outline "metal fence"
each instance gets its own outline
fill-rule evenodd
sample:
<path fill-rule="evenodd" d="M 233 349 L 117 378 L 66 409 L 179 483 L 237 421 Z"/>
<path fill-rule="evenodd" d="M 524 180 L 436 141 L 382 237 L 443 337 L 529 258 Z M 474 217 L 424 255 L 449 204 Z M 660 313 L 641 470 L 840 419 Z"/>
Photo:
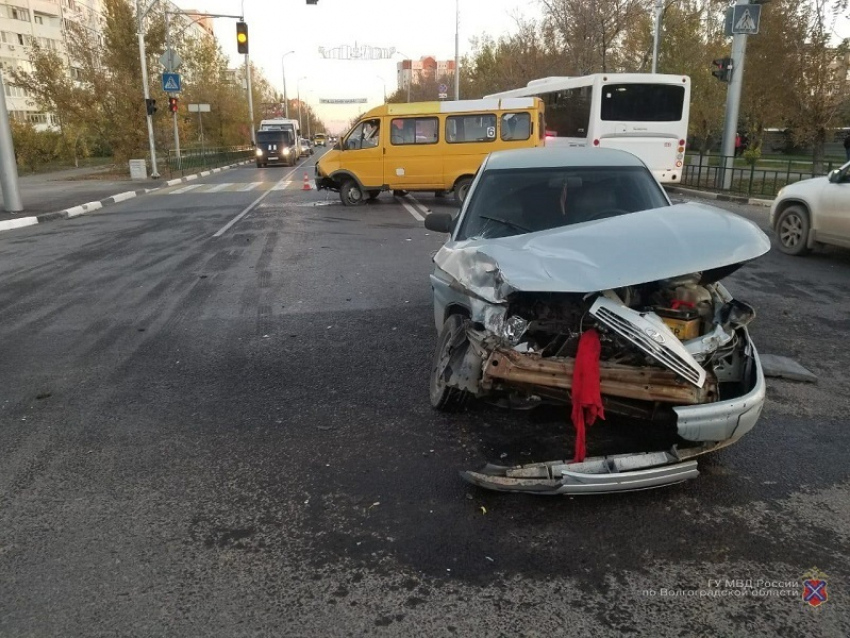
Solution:
<path fill-rule="evenodd" d="M 731 172 L 731 187 L 728 192 L 746 195 L 750 197 L 774 197 L 785 185 L 806 179 L 825 175 L 834 168 L 840 167 L 841 163 L 834 161 L 824 161 L 822 171 L 815 171 L 813 163 L 799 160 L 767 159 L 759 159 L 753 164 L 748 164 L 743 158 L 733 158 L 732 168 L 725 167 L 730 156 L 714 155 L 701 155 L 690 158 L 683 171 L 680 185 L 709 190 L 724 190 L 724 177 Z"/>
<path fill-rule="evenodd" d="M 254 159 L 254 149 L 250 147 L 213 147 L 213 148 L 181 150 L 179 157 L 174 150 L 167 150 L 165 170 L 169 177 L 180 176 L 200 170 L 215 168 L 243 161 Z"/>

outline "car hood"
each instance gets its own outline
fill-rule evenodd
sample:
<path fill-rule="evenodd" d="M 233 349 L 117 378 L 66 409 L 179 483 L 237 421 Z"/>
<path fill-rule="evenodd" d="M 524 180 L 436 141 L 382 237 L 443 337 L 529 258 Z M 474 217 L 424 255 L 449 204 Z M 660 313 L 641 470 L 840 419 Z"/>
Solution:
<path fill-rule="evenodd" d="M 783 187 L 782 192 L 783 197 L 789 194 L 796 195 L 810 194 L 820 190 L 826 186 L 829 182 L 828 177 L 817 177 L 796 182 Z"/>
<path fill-rule="evenodd" d="M 770 240 L 755 224 L 737 215 L 709 206 L 693 203 L 684 203 L 580 224 L 504 238 L 450 241 L 434 256 L 434 262 L 464 288 L 487 301 L 499 304 L 515 291 L 588 293 L 672 278 L 688 274 L 729 268 L 760 256 L 770 250 Z"/>

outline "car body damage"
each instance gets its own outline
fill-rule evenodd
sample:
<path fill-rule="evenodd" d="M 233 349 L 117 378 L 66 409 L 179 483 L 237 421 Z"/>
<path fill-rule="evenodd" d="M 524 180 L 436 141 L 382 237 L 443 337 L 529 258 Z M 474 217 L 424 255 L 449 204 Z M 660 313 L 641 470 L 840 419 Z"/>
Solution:
<path fill-rule="evenodd" d="M 681 204 L 520 235 L 450 241 L 436 254 L 431 278 L 435 302 L 435 322 L 440 335 L 432 367 L 431 396 L 434 407 L 448 408 L 469 396 L 514 404 L 570 404 L 579 340 L 585 331 L 596 330 L 600 345 L 598 383 L 604 411 L 643 425 L 666 423 L 676 432 L 676 443 L 665 449 L 507 467 L 489 464 L 480 470 L 461 472 L 463 479 L 488 489 L 546 494 L 572 494 L 628 491 L 669 485 L 697 476 L 695 456 L 724 447 L 747 433 L 759 418 L 765 398 L 765 383 L 757 352 L 746 327 L 756 317 L 753 307 L 734 299 L 719 280 L 769 250 L 769 240 L 753 223 L 727 212 L 697 204 Z"/>

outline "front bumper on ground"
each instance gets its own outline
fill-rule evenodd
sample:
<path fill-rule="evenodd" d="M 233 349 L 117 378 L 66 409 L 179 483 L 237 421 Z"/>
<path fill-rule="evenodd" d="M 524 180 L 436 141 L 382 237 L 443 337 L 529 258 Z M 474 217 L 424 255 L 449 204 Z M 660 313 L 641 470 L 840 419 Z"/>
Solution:
<path fill-rule="evenodd" d="M 481 471 L 465 471 L 460 473 L 462 478 L 482 488 L 507 492 L 521 492 L 548 495 L 602 494 L 642 490 L 672 485 L 698 476 L 696 461 L 690 460 L 682 461 L 670 451 L 587 458 L 581 463 L 557 461 L 519 466 L 511 468 L 487 464 Z"/>

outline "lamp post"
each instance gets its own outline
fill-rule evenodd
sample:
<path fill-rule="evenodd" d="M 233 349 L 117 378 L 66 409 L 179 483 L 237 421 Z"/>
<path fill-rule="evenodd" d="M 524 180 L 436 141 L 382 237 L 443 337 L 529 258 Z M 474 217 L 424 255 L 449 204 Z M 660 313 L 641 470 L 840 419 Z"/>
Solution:
<path fill-rule="evenodd" d="M 657 73 L 657 62 L 659 54 L 661 23 L 663 8 L 663 0 L 656 0 L 655 7 L 655 22 L 653 48 L 652 69 L 653 74 Z"/>
<path fill-rule="evenodd" d="M 459 100 L 460 96 L 459 69 L 459 0 L 456 0 L 456 22 L 455 45 L 454 76 L 455 100 Z"/>
<path fill-rule="evenodd" d="M 386 82 L 384 78 L 380 76 L 376 76 L 377 79 L 381 80 L 381 81 L 383 85 L 383 95 L 384 103 L 388 102 L 387 101 L 386 86 Z"/>
<path fill-rule="evenodd" d="M 297 78 L 297 92 L 298 108 L 299 130 L 303 130 L 302 105 L 300 94 L 300 84 L 301 80 L 309 79 L 305 76 Z"/>
<path fill-rule="evenodd" d="M 285 111 L 285 118 L 288 119 L 289 117 L 289 108 L 287 92 L 286 87 L 286 77 L 284 61 L 285 57 L 288 55 L 295 53 L 294 49 L 282 55 L 281 59 L 283 82 L 284 101 Z"/>

